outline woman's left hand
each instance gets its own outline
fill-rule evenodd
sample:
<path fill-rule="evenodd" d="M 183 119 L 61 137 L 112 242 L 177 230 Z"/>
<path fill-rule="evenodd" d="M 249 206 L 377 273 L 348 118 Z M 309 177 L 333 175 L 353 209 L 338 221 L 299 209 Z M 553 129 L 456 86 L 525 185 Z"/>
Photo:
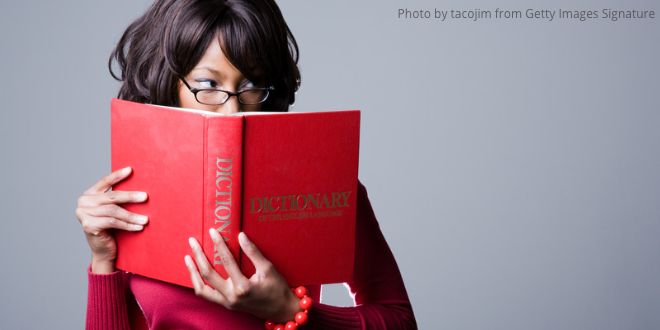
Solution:
<path fill-rule="evenodd" d="M 229 276 L 227 279 L 222 278 L 215 270 L 204 254 L 200 245 L 197 240 L 191 237 L 189 243 L 192 249 L 195 261 L 187 254 L 184 259 L 191 276 L 195 294 L 208 300 L 222 305 L 228 309 L 247 312 L 261 318 L 276 322 L 284 322 L 292 319 L 299 310 L 298 304 L 299 300 L 292 291 L 283 277 L 275 268 L 270 261 L 263 256 L 254 243 L 250 241 L 244 233 L 239 233 L 239 243 L 241 248 L 254 265 L 256 270 L 255 274 L 248 278 L 244 276 L 224 241 L 215 229 L 210 229 L 209 232 L 223 263 L 225 269 Z"/>

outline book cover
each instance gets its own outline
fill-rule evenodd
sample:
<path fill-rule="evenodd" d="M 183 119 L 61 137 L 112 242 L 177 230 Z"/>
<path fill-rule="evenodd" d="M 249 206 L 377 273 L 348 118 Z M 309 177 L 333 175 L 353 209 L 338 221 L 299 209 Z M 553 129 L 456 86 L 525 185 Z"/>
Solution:
<path fill-rule="evenodd" d="M 252 276 L 255 267 L 240 251 L 237 236 L 241 230 L 253 241 L 291 285 L 334 283 L 349 281 L 352 277 L 354 257 L 360 114 L 358 110 L 287 113 L 254 112 L 224 115 L 206 111 L 152 105 L 113 99 L 111 106 L 111 145 L 112 171 L 130 165 L 133 169 L 131 176 L 114 186 L 114 190 L 146 191 L 149 196 L 147 202 L 122 204 L 126 210 L 149 216 L 149 224 L 140 232 L 117 231 L 118 254 L 117 268 L 186 287 L 192 287 L 189 274 L 183 262 L 183 255 L 192 253 L 186 239 L 193 236 L 201 243 L 207 257 L 221 275 L 227 276 L 214 254 L 214 245 L 208 233 L 209 228 L 216 228 L 224 238 L 245 275 Z"/>

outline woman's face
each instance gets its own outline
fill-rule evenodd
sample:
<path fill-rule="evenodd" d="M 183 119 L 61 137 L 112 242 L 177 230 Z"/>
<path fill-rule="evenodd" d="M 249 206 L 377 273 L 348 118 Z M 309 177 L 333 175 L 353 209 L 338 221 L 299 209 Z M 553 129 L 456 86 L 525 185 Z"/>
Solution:
<path fill-rule="evenodd" d="M 194 88 L 217 88 L 232 92 L 236 92 L 247 88 L 256 87 L 250 81 L 245 78 L 241 72 L 230 63 L 223 53 L 217 38 L 214 38 L 199 62 L 185 78 L 189 85 Z M 255 111 L 259 111 L 261 105 L 244 105 L 239 103 L 237 97 L 232 96 L 223 105 L 207 105 L 199 103 L 195 98 L 193 93 L 179 80 L 178 89 L 178 93 L 181 107 L 204 110 L 226 114 L 230 114 L 238 112 Z"/>

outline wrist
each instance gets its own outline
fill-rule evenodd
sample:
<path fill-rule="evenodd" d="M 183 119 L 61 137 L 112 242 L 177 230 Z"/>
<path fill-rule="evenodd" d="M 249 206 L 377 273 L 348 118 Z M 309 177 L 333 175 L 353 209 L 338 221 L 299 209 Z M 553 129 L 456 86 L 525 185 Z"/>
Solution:
<path fill-rule="evenodd" d="M 296 313 L 300 311 L 300 307 L 299 304 L 300 298 L 296 297 L 296 296 L 292 291 L 288 291 L 286 302 L 282 310 L 277 317 L 273 317 L 273 321 L 278 322 L 285 322 L 294 319 Z"/>
<path fill-rule="evenodd" d="M 116 271 L 115 267 L 114 260 L 101 259 L 92 257 L 91 268 L 91 272 L 95 274 L 108 274 L 112 273 Z"/>
<path fill-rule="evenodd" d="M 265 330 L 282 330 L 287 329 L 296 330 L 300 326 L 306 324 L 308 319 L 308 312 L 313 303 L 312 299 L 307 294 L 307 289 L 303 285 L 293 290 L 293 298 L 288 297 L 286 307 L 281 314 L 288 314 L 293 313 L 293 318 L 291 318 L 284 316 L 274 319 L 276 321 L 268 320 L 265 323 Z"/>

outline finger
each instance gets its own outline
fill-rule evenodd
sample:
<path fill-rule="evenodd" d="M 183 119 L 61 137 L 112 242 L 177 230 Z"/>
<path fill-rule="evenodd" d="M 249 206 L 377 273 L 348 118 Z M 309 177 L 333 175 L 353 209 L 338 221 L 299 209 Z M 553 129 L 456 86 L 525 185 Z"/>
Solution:
<path fill-rule="evenodd" d="M 87 195 L 82 195 L 78 200 L 78 207 L 94 207 L 99 205 L 110 204 L 119 204 L 133 202 L 133 203 L 142 202 L 146 201 L 147 197 L 146 192 L 136 191 L 109 191 L 104 193 Z"/>
<path fill-rule="evenodd" d="M 97 217 L 110 217 L 114 218 L 130 223 L 134 224 L 145 225 L 148 221 L 148 217 L 144 215 L 139 214 L 127 211 L 127 210 L 120 206 L 112 204 L 104 205 L 86 209 L 86 213 L 92 216 Z"/>
<path fill-rule="evenodd" d="M 222 238 L 216 229 L 210 227 L 209 232 L 212 239 L 216 246 L 217 252 L 220 256 L 224 268 L 228 274 L 236 288 L 241 288 L 245 285 L 248 280 L 242 273 L 231 252 Z"/>
<path fill-rule="evenodd" d="M 139 231 L 143 229 L 143 225 L 131 224 L 120 220 L 115 218 L 109 217 L 95 217 L 91 218 L 85 218 L 82 222 L 83 231 L 88 234 L 94 235 L 98 235 L 101 231 L 109 229 L 116 229 L 130 231 Z"/>
<path fill-rule="evenodd" d="M 201 247 L 195 238 L 191 237 L 189 239 L 189 244 L 192 249 L 196 264 L 200 274 L 209 284 L 222 293 L 225 294 L 228 292 L 228 286 L 227 281 L 220 276 L 211 265 L 205 255 Z"/>
<path fill-rule="evenodd" d="M 127 177 L 132 171 L 132 169 L 130 166 L 118 170 L 111 173 L 107 175 L 102 178 L 90 188 L 83 193 L 85 194 L 96 194 L 104 192 L 111 188 L 113 185 Z"/>
<path fill-rule="evenodd" d="M 238 236 L 239 242 L 241 248 L 251 261 L 254 265 L 257 272 L 264 272 L 272 266 L 271 262 L 263 256 L 263 255 L 257 247 L 247 236 L 244 232 L 240 232 Z"/>
<path fill-rule="evenodd" d="M 98 196 L 98 200 L 99 204 L 119 204 L 133 202 L 133 203 L 142 202 L 146 201 L 148 196 L 146 192 L 138 191 L 109 191 L 99 195 L 93 195 Z"/>
<path fill-rule="evenodd" d="M 205 284 L 194 263 L 192 258 L 188 255 L 185 254 L 184 261 L 189 272 L 191 277 L 192 284 L 196 294 L 205 298 L 209 300 L 223 305 L 227 305 L 227 300 L 222 293 L 216 290 Z"/>

